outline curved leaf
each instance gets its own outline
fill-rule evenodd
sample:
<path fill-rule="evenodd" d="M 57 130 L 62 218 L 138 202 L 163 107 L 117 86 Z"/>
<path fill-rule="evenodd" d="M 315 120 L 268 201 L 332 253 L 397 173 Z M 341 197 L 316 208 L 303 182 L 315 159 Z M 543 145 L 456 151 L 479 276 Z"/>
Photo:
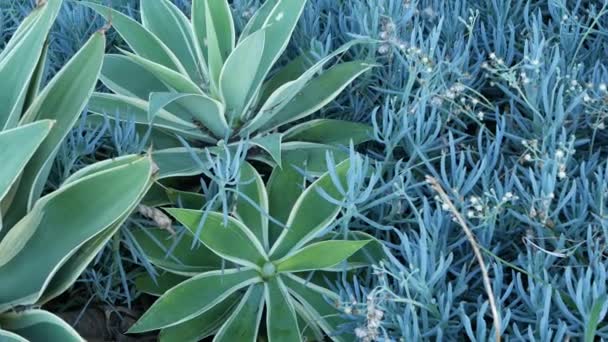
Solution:
<path fill-rule="evenodd" d="M 54 341 L 77 342 L 85 342 L 72 327 L 58 317 L 46 311 L 40 310 L 28 310 L 20 313 L 11 313 L 0 316 L 0 325 L 4 329 L 9 330 L 29 341 Z"/>
<path fill-rule="evenodd" d="M 235 341 L 244 342 L 248 341 L 255 342 L 258 338 L 258 331 L 264 306 L 264 286 L 260 284 L 256 284 L 249 287 L 249 288 L 232 314 L 226 321 L 214 337 L 214 341 L 223 341 L 230 342 Z"/>
<path fill-rule="evenodd" d="M 251 164 L 246 162 L 241 166 L 240 173 L 240 183 L 237 187 L 239 195 L 236 201 L 236 214 L 239 218 L 253 233 L 264 247 L 266 251 L 269 249 L 268 235 L 268 206 L 268 198 L 264 184 L 260 175 Z M 255 203 L 255 206 L 251 203 Z"/>
<path fill-rule="evenodd" d="M 129 97 L 136 97 L 147 102 L 150 93 L 155 92 L 168 92 L 169 88 L 164 84 L 155 76 L 145 68 L 131 59 L 125 56 L 117 54 L 107 54 L 104 58 L 100 79 L 104 85 L 117 94 Z"/>
<path fill-rule="evenodd" d="M 219 303 L 238 290 L 260 281 L 257 271 L 249 270 L 230 270 L 207 272 L 190 279 L 169 290 L 155 302 L 152 306 L 130 329 L 129 333 L 145 332 L 177 325 L 199 316 Z"/>
<path fill-rule="evenodd" d="M 280 277 L 275 277 L 265 283 L 265 298 L 267 305 L 266 321 L 268 338 L 269 342 L 279 342 L 286 341 L 301 342 L 301 338 L 297 320 L 294 308 L 287 290 Z"/>
<path fill-rule="evenodd" d="M 277 272 L 299 272 L 325 269 L 336 265 L 345 260 L 370 242 L 369 240 L 363 241 L 331 240 L 311 244 L 285 257 L 281 260 L 277 261 Z"/>
<path fill-rule="evenodd" d="M 153 278 L 149 274 L 144 272 L 135 278 L 135 285 L 138 291 L 151 295 L 158 297 L 162 296 L 165 292 L 178 285 L 189 278 L 184 276 L 174 274 L 169 272 L 165 272 Z"/>
<path fill-rule="evenodd" d="M 343 145 L 348 146 L 351 141 L 356 145 L 368 141 L 372 139 L 373 127 L 359 123 L 341 120 L 325 119 L 318 119 L 304 122 L 293 127 L 284 133 L 284 141 L 302 141 L 333 145 Z"/>
<path fill-rule="evenodd" d="M 241 34 L 239 38 L 239 42 L 243 40 L 253 33 L 261 29 L 267 21 L 268 17 L 280 0 L 266 0 L 256 12 L 246 25 Z"/>

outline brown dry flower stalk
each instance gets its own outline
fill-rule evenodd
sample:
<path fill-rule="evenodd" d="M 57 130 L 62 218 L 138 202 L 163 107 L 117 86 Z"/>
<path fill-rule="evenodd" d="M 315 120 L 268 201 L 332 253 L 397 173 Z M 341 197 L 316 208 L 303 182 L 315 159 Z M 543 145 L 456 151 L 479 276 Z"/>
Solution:
<path fill-rule="evenodd" d="M 159 209 L 150 207 L 142 204 L 137 207 L 139 214 L 154 221 L 159 228 L 166 230 L 171 234 L 174 235 L 176 234 L 172 227 L 172 221 L 164 212 Z"/>
<path fill-rule="evenodd" d="M 471 230 L 445 191 L 436 179 L 430 176 L 426 176 L 427 183 L 436 191 L 443 203 L 447 206 L 449 210 L 454 216 L 457 222 L 462 228 L 473 249 L 476 259 L 480 265 L 484 286 L 487 293 L 489 302 L 493 317 L 493 322 L 495 330 L 496 341 L 501 342 L 501 322 L 487 268 L 484 261 L 482 254 L 475 237 Z"/>

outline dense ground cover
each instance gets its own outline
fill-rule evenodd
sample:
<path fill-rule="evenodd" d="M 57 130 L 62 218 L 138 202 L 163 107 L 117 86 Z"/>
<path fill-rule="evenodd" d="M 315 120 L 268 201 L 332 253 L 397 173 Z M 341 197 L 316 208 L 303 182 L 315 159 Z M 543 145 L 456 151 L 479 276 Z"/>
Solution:
<path fill-rule="evenodd" d="M 377 42 L 355 45 L 341 57 L 343 61 L 365 60 L 378 65 L 358 78 L 333 101 L 316 113 L 313 117 L 355 121 L 373 127 L 369 142 L 350 148 L 353 156 L 339 215 L 329 228 L 342 235 L 361 231 L 377 238 L 388 253 L 374 265 L 318 280 L 341 295 L 340 307 L 348 322 L 337 331 L 356 334 L 361 340 L 495 340 L 497 326 L 505 340 L 593 340 L 607 337 L 608 273 L 608 98 L 607 49 L 608 1 L 468 0 L 445 1 L 359 0 L 309 0 L 280 63 L 285 64 L 306 51 L 316 61 L 353 39 L 372 38 Z M 142 273 L 159 273 L 136 239 L 139 232 L 160 223 L 142 207 L 123 226 L 66 295 L 49 307 L 64 314 L 70 323 L 90 320 L 98 311 L 111 313 L 107 334 L 117 338 L 152 302 L 134 286 Z M 82 122 L 67 138 L 56 159 L 47 188 L 54 189 L 79 168 L 101 159 L 147 151 L 147 136 L 136 131 L 134 121 L 92 123 L 84 112 Z M 105 21 L 78 1 L 65 2 L 50 35 L 47 78 L 53 75 Z M 0 38 L 6 42 L 33 4 L 17 0 L 4 0 L 0 2 Z M 230 2 L 237 30 L 241 31 L 260 5 L 259 1 L 235 0 Z M 221 195 L 226 175 L 211 173 L 198 193 L 207 201 Z M 140 15 L 138 0 L 102 2 L 136 18 Z M 109 52 L 127 44 L 110 29 L 107 44 Z M 189 16 L 190 4 L 188 0 L 171 0 Z M 270 168 L 256 164 L 265 182 L 270 175 Z M 180 234 L 185 229 L 175 222 L 172 227 Z M 98 91 L 109 91 L 100 83 Z"/>

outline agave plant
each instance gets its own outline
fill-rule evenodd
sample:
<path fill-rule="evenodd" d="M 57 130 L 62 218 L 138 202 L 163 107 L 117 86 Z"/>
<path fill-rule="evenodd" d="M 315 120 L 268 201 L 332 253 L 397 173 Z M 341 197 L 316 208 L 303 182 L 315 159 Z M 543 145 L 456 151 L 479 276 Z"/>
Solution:
<path fill-rule="evenodd" d="M 48 0 L 40 5 L 25 19 L 0 55 L 0 88 L 3 95 L 0 99 L 0 159 L 3 165 L 0 171 L 0 286 L 0 340 L 5 341 L 82 341 L 77 333 L 59 318 L 44 310 L 30 309 L 33 305 L 39 306 L 58 296 L 70 286 L 109 238 L 121 225 L 149 188 L 153 165 L 150 157 L 128 156 L 116 160 L 97 163 L 85 168 L 68 178 L 56 191 L 41 197 L 52 161 L 60 144 L 81 112 L 96 83 L 101 67 L 105 45 L 103 32 L 95 34 L 42 91 L 38 92 L 44 64 L 44 42 L 61 5 L 62 0 Z"/>
<path fill-rule="evenodd" d="M 176 134 L 194 143 L 211 145 L 221 142 L 229 144 L 245 140 L 258 152 L 250 156 L 272 164 L 281 162 L 281 151 L 293 151 L 306 149 L 323 156 L 330 145 L 356 143 L 369 140 L 369 127 L 358 123 L 324 119 L 305 122 L 284 130 L 287 124 L 308 117 L 330 102 L 356 78 L 371 68 L 371 64 L 361 61 L 338 63 L 324 71 L 326 65 L 358 41 L 352 42 L 314 63 L 309 54 L 304 54 L 271 75 L 272 68 L 284 51 L 307 0 L 267 0 L 251 19 L 237 40 L 231 11 L 227 0 L 193 0 L 191 21 L 169 0 L 141 0 L 141 24 L 119 12 L 95 3 L 86 3 L 109 21 L 133 51 L 106 55 L 101 80 L 113 93 L 97 93 L 93 95 L 89 108 L 92 112 L 116 117 L 120 120 L 134 120 L 143 128 L 152 126 L 155 147 L 176 145 L 166 141 Z"/>
<path fill-rule="evenodd" d="M 162 257 L 158 251 L 152 251 L 156 257 L 151 260 L 171 273 L 162 274 L 155 284 L 148 278 L 138 282 L 148 293 L 162 295 L 131 329 L 132 333 L 162 329 L 160 335 L 161 341 L 196 341 L 206 336 L 215 334 L 216 341 L 254 341 L 258 338 L 263 312 L 266 311 L 266 334 L 269 341 L 301 341 L 303 335 L 322 341 L 324 334 L 335 340 L 350 340 L 353 336 L 335 334 L 343 322 L 336 304 L 338 295 L 308 279 L 312 272 L 336 271 L 363 265 L 350 263 L 365 259 L 363 254 L 372 238 L 360 233 L 355 240 L 328 240 L 327 228 L 331 226 L 340 211 L 339 205 L 327 201 L 326 196 L 341 199 L 339 188 L 345 183 L 350 163 L 347 159 L 303 190 L 294 200 L 279 198 L 285 188 L 275 182 L 286 179 L 283 170 L 276 168 L 266 187 L 261 177 L 250 164 L 245 163 L 241 170 L 242 184 L 239 189 L 242 195 L 236 202 L 234 215 L 226 217 L 221 213 L 179 208 L 166 209 L 204 246 L 186 255 L 182 251 L 174 263 Z M 287 218 L 279 235 L 273 235 L 271 225 L 281 226 L 284 219 L 276 220 L 269 217 Z M 217 255 L 206 263 L 193 255 L 204 255 L 209 251 Z M 218 268 L 222 259 L 225 265 L 223 269 Z M 211 269 L 197 273 L 196 269 Z M 189 279 L 184 276 L 195 274 Z M 151 240 L 144 244 L 151 246 Z"/>

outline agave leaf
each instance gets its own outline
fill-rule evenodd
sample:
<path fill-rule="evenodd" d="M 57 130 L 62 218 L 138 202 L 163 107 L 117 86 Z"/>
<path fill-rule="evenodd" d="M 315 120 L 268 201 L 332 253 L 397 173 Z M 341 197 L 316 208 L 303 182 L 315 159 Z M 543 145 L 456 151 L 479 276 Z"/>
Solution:
<path fill-rule="evenodd" d="M 42 192 L 53 161 L 62 141 L 72 128 L 85 106 L 95 86 L 101 67 L 105 45 L 105 36 L 100 33 L 95 33 L 84 46 L 50 82 L 30 107 L 21 119 L 21 124 L 29 123 L 34 121 L 48 119 L 56 121 L 53 128 L 47 136 L 27 165 L 23 173 L 14 199 L 6 220 L 9 226 L 15 223 L 31 208 Z"/>
<path fill-rule="evenodd" d="M 155 0 L 153 1 L 145 0 L 140 2 L 141 6 L 141 17 L 143 26 L 164 43 L 174 54 L 183 66 L 192 80 L 199 84 L 203 83 L 203 72 L 199 68 L 195 43 L 191 24 L 184 14 L 172 3 L 166 0 Z"/>
<path fill-rule="evenodd" d="M 192 248 L 194 238 L 188 231 L 184 234 L 174 237 L 164 230 L 156 229 L 148 229 L 145 231 L 141 229 L 132 232 L 137 243 L 151 263 L 163 269 L 172 273 L 187 276 L 195 275 L 204 272 L 221 268 L 222 264 L 222 260 L 206 247 L 199 245 Z"/>
<path fill-rule="evenodd" d="M 215 334 L 228 318 L 238 304 L 241 294 L 236 293 L 231 295 L 224 300 L 198 316 L 181 324 L 166 328 L 161 330 L 159 338 L 160 342 L 197 342 L 211 335 Z"/>
<path fill-rule="evenodd" d="M 229 56 L 224 65 L 219 78 L 220 95 L 226 105 L 226 112 L 228 121 L 233 122 L 236 120 L 241 120 L 245 117 L 254 97 L 255 91 L 260 85 L 256 83 L 256 76 L 263 53 L 264 44 L 266 35 L 264 30 L 260 30 L 238 44 L 235 49 Z"/>
<path fill-rule="evenodd" d="M 361 241 L 334 240 L 324 241 L 311 244 L 285 257 L 277 262 L 277 270 L 280 272 L 298 272 L 318 270 L 328 268 L 336 265 L 345 260 L 370 242 L 369 240 Z"/>
<path fill-rule="evenodd" d="M 306 341 L 325 341 L 325 335 L 315 322 L 316 318 L 315 318 L 297 301 L 292 301 L 297 314 L 298 320 L 298 325 L 301 330 L 302 338 Z"/>
<path fill-rule="evenodd" d="M 249 269 L 238 270 L 234 269 L 208 272 L 189 279 L 168 291 L 156 301 L 148 311 L 130 328 L 129 333 L 145 332 L 177 325 L 199 316 L 219 303 L 240 289 L 260 281 L 257 272 Z"/>
<path fill-rule="evenodd" d="M 246 25 L 241 34 L 239 38 L 239 42 L 243 40 L 253 33 L 263 28 L 270 14 L 279 2 L 281 0 L 266 0 L 262 5 L 256 12 Z"/>
<path fill-rule="evenodd" d="M 200 94 L 202 95 L 203 93 L 199 86 L 192 81 L 188 76 L 173 70 L 165 66 L 144 58 L 138 55 L 119 48 L 118 48 L 125 56 L 135 63 L 146 69 L 147 71 L 151 73 L 168 87 L 177 92 L 183 93 Z"/>
<path fill-rule="evenodd" d="M 348 150 L 338 147 L 330 145 L 302 142 L 286 142 L 282 144 L 281 154 L 283 165 L 287 165 L 294 166 L 306 171 L 308 174 L 320 176 L 327 171 L 327 153 L 331 153 L 335 162 L 338 163 L 348 159 L 349 155 Z"/>
<path fill-rule="evenodd" d="M 242 223 L 231 217 L 224 218 L 224 214 L 213 212 L 209 212 L 204 218 L 204 212 L 195 210 L 171 208 L 166 211 L 175 218 L 182 224 L 196 235 L 202 243 L 218 255 L 227 260 L 250 267 L 259 268 L 267 261 L 267 257 L 263 247 L 251 230 Z M 204 223 L 199 230 L 199 226 L 203 218 L 205 219 Z"/>
<path fill-rule="evenodd" d="M 269 154 L 278 167 L 282 167 L 281 150 L 282 141 L 283 137 L 281 133 L 275 133 L 256 137 L 251 139 L 251 143 L 261 148 Z"/>
<path fill-rule="evenodd" d="M 136 54 L 149 61 L 163 66 L 186 75 L 187 73 L 177 58 L 169 48 L 158 38 L 135 20 L 120 12 L 105 6 L 90 2 L 84 1 L 81 3 L 91 8 L 107 20 L 111 22 L 112 26 Z"/>
<path fill-rule="evenodd" d="M 381 261 L 386 259 L 387 257 L 383 244 L 371 235 L 360 231 L 352 231 L 346 234 L 349 241 L 370 241 L 346 260 L 349 263 L 345 266 L 339 264 L 335 267 L 324 270 L 326 271 L 333 271 L 340 272 L 346 270 L 364 267 L 369 267 L 377 264 Z M 336 232 L 335 234 L 330 234 L 327 238 L 332 239 L 342 236 Z"/>
<path fill-rule="evenodd" d="M 317 111 L 329 103 L 334 99 L 355 79 L 362 74 L 371 69 L 373 65 L 357 61 L 351 62 L 341 63 L 331 68 L 316 78 L 307 83 L 289 102 L 278 111 L 269 113 L 270 118 L 262 127 L 262 129 L 270 129 L 305 117 Z"/>
<path fill-rule="evenodd" d="M 268 231 L 268 217 L 266 216 L 268 212 L 268 196 L 262 179 L 260 175 L 251 164 L 246 162 L 241 166 L 240 173 L 240 184 L 236 187 L 239 194 L 236 204 L 236 214 L 241 222 L 246 223 L 249 228 L 263 246 L 265 251 L 269 250 Z"/>
<path fill-rule="evenodd" d="M 155 76 L 145 68 L 131 59 L 125 56 L 117 54 L 106 54 L 104 58 L 103 67 L 101 72 L 100 79 L 104 84 L 107 87 L 115 93 L 127 97 L 135 97 L 147 101 L 149 97 L 149 93 L 156 92 L 168 92 L 169 88 L 164 84 Z"/>
<path fill-rule="evenodd" d="M 223 104 L 211 98 L 204 95 L 192 94 L 166 93 L 150 93 L 150 102 L 148 120 L 152 122 L 157 113 L 163 108 L 171 104 L 176 104 L 183 108 L 190 118 L 199 122 L 206 128 L 213 133 L 214 136 L 221 139 L 227 136 L 230 131 L 224 115 L 225 111 Z"/>
<path fill-rule="evenodd" d="M 274 168 L 267 185 L 267 189 L 269 200 L 269 213 L 271 217 L 285 225 L 293 206 L 302 192 L 305 186 L 304 177 L 294 168 L 290 165 L 287 165 L 282 168 Z M 271 246 L 276 240 L 280 235 L 284 228 L 274 222 L 270 222 L 269 229 L 269 240 Z"/>
<path fill-rule="evenodd" d="M 237 341 L 249 341 L 253 342 L 257 341 L 258 335 L 258 331 L 264 306 L 264 286 L 261 284 L 257 284 L 249 287 L 249 288 L 234 311 L 214 337 L 214 341 L 224 341 L 228 342 Z"/>
<path fill-rule="evenodd" d="M 129 212 L 133 204 L 147 188 L 152 166 L 149 158 L 142 158 L 128 165 L 123 165 L 90 175 L 59 189 L 37 201 L 31 212 L 15 225 L 0 244 L 0 256 L 9 250 L 8 246 L 22 245 L 20 249 L 7 261 L 0 266 L 0 276 L 3 280 L 0 284 L 0 311 L 17 304 L 23 305 L 32 304 L 37 301 L 48 285 L 51 278 L 57 271 L 82 245 L 110 227 Z M 40 250 L 45 250 L 44 258 L 40 258 Z M 62 236 L 60 240 L 55 239 L 56 236 Z M 55 241 L 51 246 L 47 241 Z M 97 195 L 91 197 L 91 192 Z"/>
<path fill-rule="evenodd" d="M 184 276 L 174 274 L 169 272 L 165 272 L 152 278 L 149 273 L 145 272 L 138 275 L 135 279 L 135 285 L 138 290 L 144 293 L 159 297 L 172 288 L 178 285 L 189 278 Z"/>
<path fill-rule="evenodd" d="M 301 341 L 301 337 L 299 331 L 298 324 L 294 308 L 286 288 L 280 277 L 274 277 L 265 283 L 265 296 L 267 307 L 266 317 L 268 338 L 269 342 L 292 341 Z"/>
<path fill-rule="evenodd" d="M 262 86 L 259 102 L 265 103 L 269 96 L 277 90 L 281 86 L 297 79 L 305 73 L 311 66 L 313 58 L 310 53 L 305 53 L 292 60 L 280 69 L 267 81 Z"/>
<path fill-rule="evenodd" d="M 314 238 L 316 234 L 324 228 L 335 219 L 340 210 L 339 206 L 326 200 L 320 192 L 322 191 L 336 200 L 341 200 L 342 196 L 334 183 L 331 174 L 328 172 L 321 177 L 305 190 L 298 199 L 294 205 L 287 222 L 287 229 L 283 231 L 281 235 L 271 250 L 270 254 L 273 259 L 280 258 L 302 246 Z M 340 182 L 344 183 L 351 163 L 348 160 L 341 163 L 335 167 L 335 173 Z"/>
<path fill-rule="evenodd" d="M 314 318 L 314 322 L 321 327 L 325 333 L 331 336 L 333 340 L 340 341 L 349 341 L 354 340 L 354 336 L 348 335 L 335 335 L 334 333 L 339 330 L 340 325 L 346 322 L 339 316 L 343 313 L 337 307 L 330 304 L 327 300 L 332 300 L 337 303 L 341 302 L 339 296 L 332 292 L 296 276 L 289 274 L 283 278 L 286 286 L 289 290 L 290 294 L 297 298 L 309 314 L 310 313 Z"/>
<path fill-rule="evenodd" d="M 174 177 L 179 177 L 200 175 L 211 166 L 203 164 L 202 165 L 194 161 L 193 154 L 197 156 L 201 161 L 205 161 L 205 151 L 200 149 L 192 149 L 181 147 L 177 148 L 173 148 L 160 150 L 152 152 L 153 158 L 159 169 L 158 179 L 162 179 Z"/>
<path fill-rule="evenodd" d="M 53 124 L 52 120 L 42 120 L 37 122 L 9 130 L 4 131 L 0 131 L 0 158 L 3 162 L 3 166 L 0 169 L 0 201 L 5 197 L 25 166 L 49 132 Z"/>
<path fill-rule="evenodd" d="M 204 19 L 206 38 L 202 43 L 206 50 L 206 59 L 208 67 L 211 84 L 217 95 L 219 92 L 219 84 L 221 71 L 226 60 L 234 48 L 235 36 L 235 32 L 233 20 L 227 0 L 218 0 L 216 1 L 204 1 L 203 7 L 205 19 Z"/>
<path fill-rule="evenodd" d="M 307 121 L 293 127 L 284 133 L 284 141 L 304 141 L 332 145 L 343 145 L 348 146 L 351 142 L 356 145 L 368 141 L 372 139 L 373 128 L 364 124 L 342 120 L 322 119 Z"/>
<path fill-rule="evenodd" d="M 199 210 L 203 208 L 206 202 L 206 197 L 200 193 L 185 191 L 181 191 L 170 188 L 166 190 L 168 198 L 170 199 L 172 204 L 176 205 L 181 208 L 188 209 L 194 209 Z"/>
<path fill-rule="evenodd" d="M 303 11 L 306 0 L 281 0 L 272 10 L 266 19 L 262 28 L 265 29 L 266 37 L 262 56 L 255 80 L 253 84 L 259 85 L 258 89 L 253 89 L 250 94 L 250 98 L 254 96 L 259 92 L 261 85 L 266 78 L 268 73 L 286 48 L 297 23 Z"/>
<path fill-rule="evenodd" d="M 8 331 L 0 329 L 0 340 L 4 342 L 29 342 L 28 340 L 18 335 Z"/>
<path fill-rule="evenodd" d="M 44 44 L 42 52 L 35 70 L 30 80 L 24 104 L 22 110 L 26 111 L 29 107 L 35 100 L 39 94 L 43 84 L 42 84 L 46 69 L 46 60 L 48 52 L 49 46 L 48 37 Z M 19 119 L 15 116 L 14 120 L 16 121 Z"/>
<path fill-rule="evenodd" d="M 4 329 L 11 331 L 29 341 L 46 341 L 85 342 L 71 326 L 58 317 L 46 311 L 40 310 L 27 310 L 20 313 L 11 313 L 0 316 L 0 325 Z"/>
<path fill-rule="evenodd" d="M 62 1 L 56 0 L 47 2 L 46 4 L 35 9 L 21 25 L 0 56 L 0 99 L 0 107 L 2 111 L 0 115 L 0 130 L 14 127 L 20 118 L 30 85 L 36 83 L 36 79 L 32 80 L 41 61 L 46 39 L 50 28 L 58 14 Z"/>

